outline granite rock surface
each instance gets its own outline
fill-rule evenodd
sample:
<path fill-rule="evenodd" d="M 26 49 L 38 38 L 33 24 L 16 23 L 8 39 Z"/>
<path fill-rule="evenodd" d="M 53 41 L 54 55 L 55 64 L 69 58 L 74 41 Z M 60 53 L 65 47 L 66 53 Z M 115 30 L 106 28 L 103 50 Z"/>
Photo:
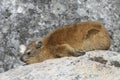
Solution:
<path fill-rule="evenodd" d="M 103 23 L 106 27 L 109 32 L 110 35 L 112 40 L 112 44 L 110 50 L 120 52 L 120 5 L 120 0 L 0 0 L 0 72 L 3 72 L 16 67 L 22 65 L 21 60 L 20 62 L 19 58 L 22 54 L 19 53 L 19 46 L 20 44 L 24 44 L 26 45 L 30 42 L 37 39 L 41 38 L 49 32 L 60 26 L 73 23 L 91 20 L 94 21 L 99 21 Z"/>
<path fill-rule="evenodd" d="M 84 56 L 76 57 L 67 57 L 56 59 L 47 60 L 41 63 L 34 64 L 26 66 L 22 66 L 15 69 L 12 69 L 6 72 L 0 74 L 0 80 L 120 80 L 120 58 L 120 54 L 115 52 L 109 51 L 90 51 L 92 52 L 87 52 Z"/>

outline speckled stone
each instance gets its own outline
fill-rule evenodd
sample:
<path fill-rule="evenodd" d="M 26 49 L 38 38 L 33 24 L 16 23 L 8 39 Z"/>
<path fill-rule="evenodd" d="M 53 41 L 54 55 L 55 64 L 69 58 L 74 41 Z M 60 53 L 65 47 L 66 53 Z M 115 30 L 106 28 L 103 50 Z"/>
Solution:
<path fill-rule="evenodd" d="M 112 44 L 110 50 L 120 52 L 120 34 L 119 36 L 120 30 L 120 8 L 119 3 L 120 5 L 120 0 L 0 0 L 0 59 L 3 63 L 4 66 L 0 66 L 0 68 L 3 68 L 4 72 L 5 71 L 18 66 L 19 65 L 17 64 L 22 65 L 20 59 L 19 61 L 19 57 L 22 55 L 19 52 L 19 46 L 20 44 L 24 44 L 26 45 L 30 42 L 37 39 L 41 38 L 49 32 L 60 26 L 73 23 L 91 20 L 94 21 L 99 21 L 103 23 L 109 32 L 112 40 Z"/>
<path fill-rule="evenodd" d="M 120 68 L 115 66 L 116 65 L 111 65 L 106 63 L 106 64 L 98 62 L 93 60 L 91 62 L 91 58 L 97 57 L 101 57 L 107 61 L 107 62 L 116 61 L 118 58 L 120 62 L 119 56 L 120 58 L 120 54 L 116 52 L 108 51 L 90 51 L 92 52 L 87 52 L 84 56 L 78 57 L 66 57 L 58 59 L 54 59 L 43 61 L 45 62 L 29 65 L 25 66 L 21 66 L 15 69 L 12 69 L 4 73 L 1 73 L 0 76 L 0 80 L 120 80 Z M 120 66 L 120 63 L 119 64 Z"/>

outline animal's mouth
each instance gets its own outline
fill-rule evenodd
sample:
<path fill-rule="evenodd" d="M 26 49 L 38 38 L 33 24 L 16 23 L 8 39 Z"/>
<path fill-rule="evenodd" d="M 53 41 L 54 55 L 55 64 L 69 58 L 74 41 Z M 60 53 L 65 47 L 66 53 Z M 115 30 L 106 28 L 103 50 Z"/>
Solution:
<path fill-rule="evenodd" d="M 21 61 L 23 62 L 23 66 L 28 65 L 29 64 L 28 60 L 26 61 Z"/>
<path fill-rule="evenodd" d="M 28 63 L 22 62 L 21 62 L 23 66 L 28 65 Z"/>
<path fill-rule="evenodd" d="M 25 64 L 22 65 L 28 65 L 29 63 L 28 64 L 29 60 L 30 59 L 24 59 L 23 56 L 19 59 Z"/>
<path fill-rule="evenodd" d="M 26 64 L 23 64 L 23 66 L 28 65 L 28 63 L 24 63 Z"/>
<path fill-rule="evenodd" d="M 24 64 L 28 64 L 28 60 L 22 62 L 26 63 Z"/>

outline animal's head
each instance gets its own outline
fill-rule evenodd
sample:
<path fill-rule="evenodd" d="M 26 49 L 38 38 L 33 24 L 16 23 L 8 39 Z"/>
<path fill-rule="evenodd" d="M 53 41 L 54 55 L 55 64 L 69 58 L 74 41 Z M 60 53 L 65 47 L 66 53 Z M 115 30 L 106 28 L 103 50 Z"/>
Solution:
<path fill-rule="evenodd" d="M 22 51 L 24 54 L 22 55 L 21 59 L 24 62 L 28 64 L 37 63 L 37 62 L 41 62 L 47 59 L 53 58 L 53 56 L 50 54 L 49 49 L 46 47 L 42 41 L 38 40 L 38 41 L 34 41 L 29 44 L 26 49 L 24 49 L 24 51 Z M 23 50 L 23 49 L 20 49 Z M 21 47 L 22 48 L 22 47 Z"/>

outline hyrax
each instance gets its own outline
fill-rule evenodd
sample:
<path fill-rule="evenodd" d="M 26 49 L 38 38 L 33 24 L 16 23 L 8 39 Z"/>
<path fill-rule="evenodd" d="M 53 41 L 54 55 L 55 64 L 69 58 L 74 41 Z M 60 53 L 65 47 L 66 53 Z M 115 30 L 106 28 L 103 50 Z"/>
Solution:
<path fill-rule="evenodd" d="M 80 22 L 82 23 L 77 23 L 69 25 L 68 25 L 61 27 L 60 28 L 45 36 L 42 40 L 38 40 L 34 41 L 33 42 L 29 44 L 22 57 L 21 56 L 21 60 L 28 64 L 30 64 L 34 63 L 41 62 L 48 59 L 57 58 L 68 56 L 77 56 L 76 53 L 77 52 L 84 52 L 94 50 L 105 50 L 109 49 L 111 41 L 109 36 L 108 33 L 105 28 L 101 23 L 97 22 Z"/>

